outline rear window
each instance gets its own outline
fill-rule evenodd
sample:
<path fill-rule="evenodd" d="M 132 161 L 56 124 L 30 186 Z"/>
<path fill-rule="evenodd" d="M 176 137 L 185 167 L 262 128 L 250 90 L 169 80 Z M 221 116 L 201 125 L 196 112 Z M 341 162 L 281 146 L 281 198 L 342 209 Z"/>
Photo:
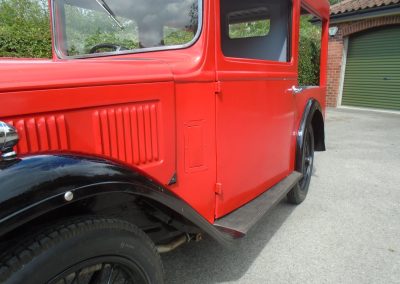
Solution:
<path fill-rule="evenodd" d="M 270 18 L 268 14 L 268 11 L 265 7 L 260 9 L 252 10 L 252 9 L 229 13 L 228 15 L 229 37 L 231 39 L 247 38 L 256 37 L 263 37 L 268 35 L 270 31 Z M 250 16 L 252 15 L 259 15 L 257 16 Z"/>
<path fill-rule="evenodd" d="M 292 1 L 288 0 L 221 0 L 221 40 L 222 50 L 225 56 L 239 58 L 257 59 L 282 62 L 287 62 L 291 60 L 290 51 L 291 17 L 292 17 Z"/>

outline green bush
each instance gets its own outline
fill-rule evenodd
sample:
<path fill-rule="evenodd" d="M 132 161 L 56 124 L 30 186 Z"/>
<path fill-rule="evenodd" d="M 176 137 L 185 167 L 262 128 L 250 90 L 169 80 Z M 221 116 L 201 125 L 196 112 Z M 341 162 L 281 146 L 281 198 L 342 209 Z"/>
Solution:
<path fill-rule="evenodd" d="M 320 47 L 316 40 L 306 36 L 302 36 L 304 37 L 300 37 L 299 54 L 299 84 L 303 86 L 312 85 L 319 85 L 320 57 Z"/>
<path fill-rule="evenodd" d="M 47 5 L 47 0 L 0 0 L 0 57 L 24 57 L 47 58 L 51 58 L 51 36 L 49 20 L 49 15 Z"/>
<path fill-rule="evenodd" d="M 299 51 L 299 85 L 305 86 L 312 85 L 319 85 L 320 71 L 321 30 L 320 26 L 317 26 L 309 22 L 312 16 L 304 16 L 301 20 L 300 36 Z"/>

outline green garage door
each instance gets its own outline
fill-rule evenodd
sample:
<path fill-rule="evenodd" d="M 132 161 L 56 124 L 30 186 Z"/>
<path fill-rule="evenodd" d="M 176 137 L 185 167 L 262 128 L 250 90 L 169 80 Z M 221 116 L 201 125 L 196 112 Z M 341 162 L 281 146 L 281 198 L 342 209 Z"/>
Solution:
<path fill-rule="evenodd" d="M 383 28 L 376 29 L 351 36 L 349 42 L 345 77 L 344 82 L 342 105 L 351 106 L 377 108 L 395 110 L 400 110 L 400 26 L 391 26 Z"/>

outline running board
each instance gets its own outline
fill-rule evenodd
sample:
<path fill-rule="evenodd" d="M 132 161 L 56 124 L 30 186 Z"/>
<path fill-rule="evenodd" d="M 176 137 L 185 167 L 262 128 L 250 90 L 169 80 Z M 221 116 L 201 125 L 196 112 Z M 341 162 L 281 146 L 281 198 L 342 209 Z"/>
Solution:
<path fill-rule="evenodd" d="M 245 236 L 250 229 L 254 225 L 271 209 L 280 202 L 302 177 L 301 173 L 295 171 L 284 179 L 262 194 L 253 200 L 229 214 L 215 221 L 214 226 L 218 228 L 222 232 L 230 234 L 234 238 L 239 238 Z"/>

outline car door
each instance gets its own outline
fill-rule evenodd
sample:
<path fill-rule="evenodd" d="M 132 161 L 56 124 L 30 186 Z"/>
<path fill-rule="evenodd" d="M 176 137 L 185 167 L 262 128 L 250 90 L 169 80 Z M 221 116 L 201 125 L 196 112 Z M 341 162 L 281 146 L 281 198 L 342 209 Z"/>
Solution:
<path fill-rule="evenodd" d="M 292 30 L 293 16 L 295 9 L 291 0 L 221 0 L 217 9 L 217 53 L 217 77 L 219 89 L 216 97 L 217 181 L 216 218 L 221 217 L 251 200 L 288 175 L 293 170 L 295 105 L 293 93 L 289 90 L 297 84 L 297 77 L 294 41 L 296 37 Z"/>

